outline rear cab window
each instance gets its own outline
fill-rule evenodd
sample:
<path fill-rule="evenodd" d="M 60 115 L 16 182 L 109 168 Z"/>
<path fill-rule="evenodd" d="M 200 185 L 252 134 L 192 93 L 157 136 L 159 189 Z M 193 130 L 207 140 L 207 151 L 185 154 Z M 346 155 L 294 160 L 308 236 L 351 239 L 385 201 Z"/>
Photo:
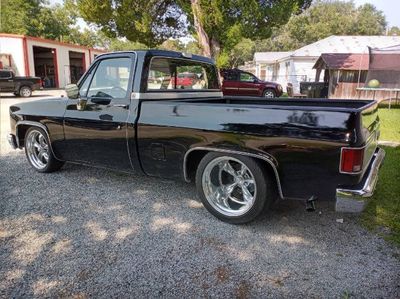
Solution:
<path fill-rule="evenodd" d="M 214 65 L 196 60 L 161 57 L 153 57 L 150 62 L 149 72 L 147 82 L 146 91 L 153 91 L 202 91 L 219 90 L 218 74 Z"/>

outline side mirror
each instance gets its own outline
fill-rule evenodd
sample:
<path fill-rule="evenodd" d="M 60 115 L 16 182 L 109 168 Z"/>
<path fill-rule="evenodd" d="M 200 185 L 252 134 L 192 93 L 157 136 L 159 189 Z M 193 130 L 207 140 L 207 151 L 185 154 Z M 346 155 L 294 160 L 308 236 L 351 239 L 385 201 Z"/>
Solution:
<path fill-rule="evenodd" d="M 79 96 L 79 89 L 77 85 L 75 84 L 68 84 L 65 88 L 68 98 L 73 99 L 77 99 Z"/>

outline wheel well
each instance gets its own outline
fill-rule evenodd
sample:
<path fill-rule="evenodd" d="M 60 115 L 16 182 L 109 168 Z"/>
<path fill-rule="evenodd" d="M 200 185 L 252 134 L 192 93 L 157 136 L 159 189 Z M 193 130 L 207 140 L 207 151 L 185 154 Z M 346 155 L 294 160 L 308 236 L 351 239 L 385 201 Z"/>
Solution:
<path fill-rule="evenodd" d="M 19 147 L 24 147 L 24 141 L 26 133 L 31 126 L 32 128 L 32 125 L 28 125 L 22 124 L 17 126 L 17 135 L 18 143 Z"/>
<path fill-rule="evenodd" d="M 189 179 L 190 181 L 194 181 L 197 169 L 200 162 L 205 155 L 211 151 L 203 150 L 196 150 L 189 153 L 186 158 L 186 163 L 184 166 L 186 169 L 186 179 Z"/>
<path fill-rule="evenodd" d="M 195 150 L 190 152 L 187 156 L 185 160 L 186 162 L 184 166 L 185 168 L 186 178 L 193 182 L 195 179 L 196 172 L 199 164 L 203 157 L 210 152 L 213 152 L 210 150 Z M 279 188 L 280 182 L 278 182 L 277 174 L 275 172 L 271 164 L 264 160 L 265 159 L 254 157 L 250 157 L 256 160 L 269 176 L 272 180 L 276 195 L 280 196 Z"/>
<path fill-rule="evenodd" d="M 266 87 L 265 89 L 264 87 L 263 94 L 268 90 L 272 91 L 274 94 L 275 96 L 276 94 L 275 89 L 271 87 Z"/>
<path fill-rule="evenodd" d="M 24 87 L 26 87 L 30 89 L 31 91 L 32 89 L 32 85 L 30 85 L 26 83 L 24 83 L 24 84 L 19 86 L 18 91 L 19 91 Z"/>

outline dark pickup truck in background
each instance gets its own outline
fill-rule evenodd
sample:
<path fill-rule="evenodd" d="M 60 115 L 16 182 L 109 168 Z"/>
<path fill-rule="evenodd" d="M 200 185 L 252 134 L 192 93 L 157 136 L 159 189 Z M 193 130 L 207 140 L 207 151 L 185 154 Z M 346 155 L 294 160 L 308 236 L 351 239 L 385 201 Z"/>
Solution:
<path fill-rule="evenodd" d="M 15 76 L 14 72 L 10 70 L 0 70 L 0 92 L 13 92 L 15 96 L 29 97 L 32 95 L 32 91 L 37 90 L 42 88 L 42 83 L 40 77 L 29 77 Z"/>
<path fill-rule="evenodd" d="M 105 54 L 98 56 L 77 85 L 71 85 L 66 88 L 68 97 L 49 99 L 10 106 L 11 131 L 8 142 L 15 148 L 24 148 L 28 161 L 38 172 L 51 172 L 59 169 L 67 161 L 154 176 L 195 182 L 203 205 L 214 215 L 225 222 L 240 223 L 251 221 L 277 198 L 338 200 L 343 198 L 351 200 L 371 195 L 374 190 L 379 168 L 384 158 L 384 151 L 376 146 L 380 131 L 377 102 L 368 100 L 283 99 L 279 101 L 268 101 L 251 97 L 222 97 L 218 72 L 211 59 L 167 51 L 149 50 Z M 197 79 L 190 88 L 182 88 L 179 78 L 180 73 L 195 73 Z"/>

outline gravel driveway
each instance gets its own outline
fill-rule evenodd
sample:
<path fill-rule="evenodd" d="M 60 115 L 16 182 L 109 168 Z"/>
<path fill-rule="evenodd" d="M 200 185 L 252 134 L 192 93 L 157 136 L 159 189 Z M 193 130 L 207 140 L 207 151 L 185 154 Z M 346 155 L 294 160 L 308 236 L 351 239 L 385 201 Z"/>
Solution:
<path fill-rule="evenodd" d="M 358 225 L 356 217 L 332 212 L 331 204 L 317 203 L 318 212 L 306 213 L 302 202 L 280 201 L 261 219 L 248 225 L 234 226 L 219 221 L 207 212 L 196 199 L 194 187 L 184 183 L 129 175 L 68 164 L 59 172 L 52 174 L 38 174 L 29 167 L 22 151 L 10 152 L 3 148 L 0 158 L 0 297 L 138 297 L 181 297 L 229 297 L 246 298 L 259 297 L 282 298 L 292 297 L 323 298 L 363 297 L 368 298 L 400 298 L 400 251 Z M 337 218 L 344 218 L 344 223 L 335 222 Z"/>

